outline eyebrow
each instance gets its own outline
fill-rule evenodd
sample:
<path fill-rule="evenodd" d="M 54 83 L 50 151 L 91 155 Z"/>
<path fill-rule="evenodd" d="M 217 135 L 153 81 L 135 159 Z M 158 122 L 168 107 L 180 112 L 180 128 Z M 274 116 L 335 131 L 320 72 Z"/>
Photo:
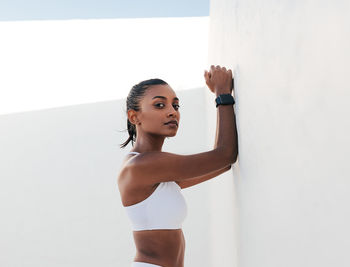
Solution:
<path fill-rule="evenodd" d="M 168 99 L 166 97 L 162 96 L 155 96 L 151 99 L 159 98 L 164 99 Z M 180 100 L 176 97 L 174 97 L 173 100 L 178 100 L 178 101 Z"/>

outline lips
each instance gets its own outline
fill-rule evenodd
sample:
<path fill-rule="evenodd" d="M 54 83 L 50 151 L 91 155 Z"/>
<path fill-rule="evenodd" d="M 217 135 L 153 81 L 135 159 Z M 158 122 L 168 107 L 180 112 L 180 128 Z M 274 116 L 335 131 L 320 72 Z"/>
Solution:
<path fill-rule="evenodd" d="M 170 121 L 164 124 L 174 124 L 178 126 L 178 122 L 175 120 L 171 120 L 173 121 Z"/>

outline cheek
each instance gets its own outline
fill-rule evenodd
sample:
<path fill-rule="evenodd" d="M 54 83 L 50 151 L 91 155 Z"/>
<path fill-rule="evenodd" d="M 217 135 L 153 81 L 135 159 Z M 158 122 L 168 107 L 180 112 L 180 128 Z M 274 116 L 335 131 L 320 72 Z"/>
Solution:
<path fill-rule="evenodd" d="M 144 120 L 146 120 L 148 124 L 153 125 L 159 125 L 162 121 L 162 117 L 164 121 L 164 114 L 163 116 L 160 112 L 156 112 L 152 111 L 153 112 L 149 112 L 148 111 L 147 116 L 144 116 Z"/>

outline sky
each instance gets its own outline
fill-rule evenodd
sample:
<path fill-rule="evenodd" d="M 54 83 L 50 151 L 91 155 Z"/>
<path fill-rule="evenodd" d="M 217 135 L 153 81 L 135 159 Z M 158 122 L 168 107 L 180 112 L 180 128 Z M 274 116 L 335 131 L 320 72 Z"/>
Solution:
<path fill-rule="evenodd" d="M 52 20 L 75 19 L 122 18 L 139 18 L 162 17 L 190 17 L 209 16 L 209 0 L 43 0 L 0 0 L 0 21 L 27 20 Z"/>

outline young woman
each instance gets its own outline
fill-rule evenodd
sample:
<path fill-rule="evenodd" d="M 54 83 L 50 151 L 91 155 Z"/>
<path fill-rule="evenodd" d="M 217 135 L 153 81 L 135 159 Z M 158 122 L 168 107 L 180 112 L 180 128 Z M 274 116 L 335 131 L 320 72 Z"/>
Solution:
<path fill-rule="evenodd" d="M 127 154 L 118 176 L 118 185 L 122 202 L 131 221 L 133 229 L 133 235 L 137 251 L 131 267 L 148 267 L 152 266 L 171 267 L 184 267 L 185 240 L 181 227 L 187 213 L 186 203 L 181 193 L 181 189 L 195 185 L 215 177 L 230 169 L 238 157 L 237 134 L 232 94 L 233 86 L 232 71 L 223 67 L 211 65 L 210 71 L 205 70 L 204 75 L 207 86 L 217 96 L 217 129 L 214 149 L 206 152 L 189 155 L 181 155 L 161 151 L 165 137 L 175 136 L 180 123 L 179 100 L 171 87 L 161 79 L 152 79 L 144 81 L 132 87 L 126 101 L 127 109 L 129 139 L 120 146 L 124 147 L 132 140 L 132 151 Z M 202 116 L 200 111 L 197 116 Z"/>

